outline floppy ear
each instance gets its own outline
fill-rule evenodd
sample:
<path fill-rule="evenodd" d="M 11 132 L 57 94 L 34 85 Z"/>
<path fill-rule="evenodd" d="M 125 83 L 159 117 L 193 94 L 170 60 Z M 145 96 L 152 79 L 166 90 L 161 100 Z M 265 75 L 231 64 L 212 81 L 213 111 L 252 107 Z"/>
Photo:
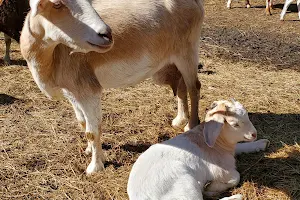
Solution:
<path fill-rule="evenodd" d="M 37 15 L 41 8 L 42 0 L 30 0 L 31 16 L 33 17 Z"/>
<path fill-rule="evenodd" d="M 224 116 L 227 110 L 227 108 L 225 104 L 223 103 L 218 105 L 217 102 L 214 102 L 211 106 L 212 110 L 209 111 L 205 120 L 204 129 L 203 131 L 205 142 L 209 147 L 213 147 L 220 133 L 224 123 Z"/>
<path fill-rule="evenodd" d="M 205 143 L 210 147 L 213 147 L 222 129 L 224 122 L 224 116 L 220 114 L 214 114 L 211 120 L 207 122 L 206 121 L 204 125 L 204 129 L 203 131 Z"/>
<path fill-rule="evenodd" d="M 31 16 L 33 17 L 37 15 L 37 14 L 43 10 L 47 2 L 49 1 L 53 3 L 58 3 L 62 0 L 30 0 Z"/>

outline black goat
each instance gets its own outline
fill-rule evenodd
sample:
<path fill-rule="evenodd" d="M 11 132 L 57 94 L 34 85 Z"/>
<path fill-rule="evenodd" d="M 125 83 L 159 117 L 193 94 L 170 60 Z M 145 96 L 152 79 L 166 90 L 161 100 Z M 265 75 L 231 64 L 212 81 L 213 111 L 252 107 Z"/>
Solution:
<path fill-rule="evenodd" d="M 21 32 L 23 26 L 24 20 L 30 8 L 29 5 L 29 0 L 0 0 L 0 32 L 3 32 L 5 37 L 6 48 L 6 52 L 4 57 L 4 61 L 6 64 L 10 64 L 10 56 L 9 54 L 10 50 L 11 38 L 12 38 L 18 42 L 19 42 L 20 36 L 20 30 Z"/>

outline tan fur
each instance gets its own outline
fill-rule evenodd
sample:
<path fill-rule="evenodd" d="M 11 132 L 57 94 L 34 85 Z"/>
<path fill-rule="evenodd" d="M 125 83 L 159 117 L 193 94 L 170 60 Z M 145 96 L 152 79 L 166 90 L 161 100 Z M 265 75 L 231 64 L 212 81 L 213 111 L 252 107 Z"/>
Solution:
<path fill-rule="evenodd" d="M 87 137 L 90 141 L 86 153 L 93 152 L 92 161 L 86 170 L 88 174 L 101 170 L 104 166 L 99 159 L 101 148 L 100 138 L 101 134 L 97 129 L 101 121 L 101 93 L 103 88 L 122 87 L 133 85 L 145 79 L 154 75 L 159 83 L 171 85 L 174 93 L 178 91 L 178 113 L 171 125 L 176 126 L 183 125 L 189 119 L 186 130 L 192 128 L 198 124 L 198 110 L 200 83 L 197 76 L 198 54 L 198 46 L 201 28 L 204 16 L 204 10 L 201 0 L 142 0 L 129 1 L 109 0 L 93 1 L 93 7 L 85 0 L 80 0 L 76 3 L 69 1 L 57 9 L 47 0 L 31 0 L 33 10 L 28 14 L 22 31 L 20 44 L 22 54 L 26 60 L 35 81 L 41 90 L 49 97 L 55 97 L 63 94 L 72 103 L 78 121 L 86 120 Z M 188 92 L 191 100 L 191 114 L 189 118 L 187 98 Z M 112 39 L 104 43 L 105 38 L 109 38 L 112 29 Z M 72 13 L 69 9 L 74 9 Z"/>
<path fill-rule="evenodd" d="M 101 1 L 95 2 L 94 7 L 98 12 L 103 20 L 113 29 L 114 47 L 106 53 L 102 54 L 91 52 L 87 54 L 76 54 L 69 56 L 71 49 L 61 45 L 58 46 L 53 49 L 44 49 L 42 39 L 43 31 L 39 25 L 34 23 L 36 20 L 31 19 L 29 25 L 37 34 L 32 35 L 25 27 L 22 32 L 21 43 L 23 57 L 30 57 L 34 55 L 39 63 L 43 63 L 43 68 L 40 69 L 40 73 L 43 78 L 48 81 L 53 79 L 54 84 L 60 87 L 73 88 L 79 88 L 82 90 L 89 89 L 93 91 L 101 88 L 92 70 L 105 64 L 111 64 L 112 61 L 126 59 L 134 60 L 143 55 L 145 51 L 150 52 L 157 61 L 161 60 L 172 55 L 180 54 L 183 47 L 190 48 L 190 46 L 186 46 L 187 41 L 193 42 L 198 40 L 201 25 L 203 18 L 203 10 L 201 10 L 194 0 L 190 0 L 185 3 L 175 4 L 173 0 L 156 1 L 159 3 L 172 4 L 172 8 L 169 13 L 157 13 L 157 19 L 148 17 L 144 10 L 151 10 L 151 8 L 143 8 L 149 4 L 144 5 L 140 0 L 131 3 L 133 5 L 125 5 L 120 1 L 115 0 L 108 2 Z M 59 18 L 63 18 L 65 13 L 59 12 L 47 14 L 43 14 L 50 20 L 54 19 L 53 15 L 59 15 Z M 170 73 L 176 74 L 176 78 L 180 76 L 175 68 Z M 160 24 L 155 20 L 163 20 L 164 18 L 169 19 Z M 55 56 L 57 63 L 51 63 L 52 56 Z M 142 23 L 136 20 L 141 18 L 145 19 Z M 114 4 L 114 9 L 110 9 L 109 4 Z M 131 10 L 127 12 L 121 11 L 126 8 Z M 68 82 L 74 78 L 77 82 Z M 148 66 L 154 68 L 159 66 L 158 65 Z M 173 83 L 167 82 L 167 84 L 176 85 Z M 159 30 L 159 32 L 152 32 L 155 30 Z M 128 48 L 132 49 L 129 52 Z"/>

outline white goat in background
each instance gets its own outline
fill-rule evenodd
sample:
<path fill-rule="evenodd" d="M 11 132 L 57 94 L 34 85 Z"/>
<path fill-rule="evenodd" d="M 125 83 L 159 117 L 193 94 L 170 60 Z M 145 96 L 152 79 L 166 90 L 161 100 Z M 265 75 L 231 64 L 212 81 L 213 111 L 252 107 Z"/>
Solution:
<path fill-rule="evenodd" d="M 239 102 L 235 101 L 231 102 L 222 100 L 215 102 L 211 105 L 211 109 L 206 114 L 205 122 L 186 132 L 174 138 L 160 144 L 156 144 L 152 146 L 139 157 L 133 166 L 130 174 L 127 189 L 130 200 L 144 200 L 148 199 L 157 200 L 203 200 L 203 193 L 208 196 L 214 196 L 238 184 L 240 180 L 240 174 L 236 169 L 234 153 L 245 153 L 263 150 L 268 146 L 269 141 L 264 139 L 253 142 L 257 136 L 257 131 L 249 119 L 247 111 Z M 223 200 L 242 200 L 242 195 L 234 195 L 234 196 L 223 198 Z M 242 141 L 250 142 L 237 144 Z"/>
<path fill-rule="evenodd" d="M 186 129 L 192 128 L 198 124 L 198 108 L 200 84 L 197 75 L 199 37 L 204 16 L 204 9 L 201 0 L 103 0 L 99 1 L 81 0 L 30 0 L 31 11 L 26 18 L 22 32 L 20 45 L 22 54 L 26 61 L 36 83 L 42 92 L 52 98 L 64 95 L 72 103 L 77 119 L 85 129 L 88 142 L 86 153 L 92 153 L 92 159 L 87 169 L 87 175 L 101 170 L 105 167 L 102 162 L 103 156 L 101 145 L 101 118 L 102 114 L 100 100 L 102 89 L 124 87 L 136 84 L 153 75 L 159 83 L 170 84 L 178 96 L 178 116 L 173 120 L 172 125 L 178 127 L 184 126 L 189 118 Z M 191 111 L 189 116 L 187 100 L 187 91 L 191 100 Z"/>

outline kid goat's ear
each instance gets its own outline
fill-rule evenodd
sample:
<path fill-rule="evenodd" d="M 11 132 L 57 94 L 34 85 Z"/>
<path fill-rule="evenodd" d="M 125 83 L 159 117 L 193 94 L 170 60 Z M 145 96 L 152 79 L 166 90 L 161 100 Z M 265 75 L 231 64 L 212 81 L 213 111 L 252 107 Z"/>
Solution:
<path fill-rule="evenodd" d="M 225 120 L 225 116 L 224 116 L 227 110 L 227 108 L 225 104 L 223 103 L 219 104 L 219 105 L 214 102 L 213 105 L 214 108 L 208 113 L 206 118 L 205 120 L 204 129 L 203 131 L 205 143 L 210 147 L 213 147 L 221 131 Z"/>

